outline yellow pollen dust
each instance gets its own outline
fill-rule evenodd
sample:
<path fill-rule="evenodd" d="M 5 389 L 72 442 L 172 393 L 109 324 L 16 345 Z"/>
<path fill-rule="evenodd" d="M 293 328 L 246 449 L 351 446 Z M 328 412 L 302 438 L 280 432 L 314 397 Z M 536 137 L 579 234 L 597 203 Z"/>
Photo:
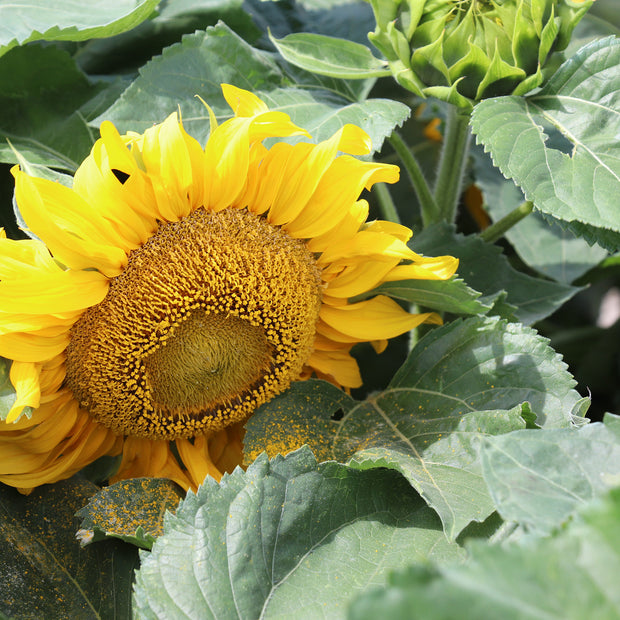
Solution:
<path fill-rule="evenodd" d="M 246 210 L 229 208 L 214 214 L 201 208 L 179 222 L 162 224 L 154 236 L 130 254 L 126 270 L 112 281 L 107 296 L 101 303 L 87 310 L 73 326 L 67 353 L 67 384 L 82 407 L 103 425 L 121 434 L 158 439 L 196 436 L 246 419 L 254 409 L 288 387 L 299 375 L 312 350 L 321 299 L 321 274 L 305 244 Z"/>

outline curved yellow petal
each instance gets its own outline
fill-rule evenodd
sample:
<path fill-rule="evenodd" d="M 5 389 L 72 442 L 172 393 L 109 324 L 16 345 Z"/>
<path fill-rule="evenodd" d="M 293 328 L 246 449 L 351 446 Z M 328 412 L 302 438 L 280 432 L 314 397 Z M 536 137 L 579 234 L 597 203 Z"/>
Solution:
<path fill-rule="evenodd" d="M 241 117 L 251 117 L 269 111 L 267 105 L 256 95 L 246 90 L 224 83 L 221 86 L 224 97 L 236 116 Z"/>
<path fill-rule="evenodd" d="M 38 408 L 41 398 L 41 391 L 39 382 L 41 370 L 41 364 L 29 362 L 22 362 L 14 361 L 11 366 L 10 373 L 10 379 L 16 393 L 16 400 L 9 412 L 5 420 L 7 424 L 13 423 L 21 414 L 25 407 Z"/>
<path fill-rule="evenodd" d="M 51 337 L 43 337 L 34 333 L 13 333 L 5 334 L 0 336 L 0 356 L 13 360 L 21 362 L 42 362 L 50 360 L 59 355 L 63 352 L 69 343 L 69 334 L 68 331 L 63 334 Z"/>
<path fill-rule="evenodd" d="M 347 351 L 314 351 L 307 362 L 308 366 L 322 374 L 332 378 L 336 383 L 345 387 L 352 388 L 360 387 L 363 384 L 357 363 Z"/>
<path fill-rule="evenodd" d="M 440 280 L 446 280 L 452 277 L 458 268 L 459 260 L 451 256 L 441 256 L 439 257 L 421 257 L 416 262 L 409 264 L 395 266 L 381 281 L 386 282 L 413 279 Z"/>
<path fill-rule="evenodd" d="M 441 324 L 441 318 L 436 313 L 409 314 L 390 298 L 385 296 L 378 296 L 371 299 L 346 306 L 334 307 L 324 304 L 320 312 L 320 318 L 328 325 L 345 335 L 363 338 L 364 341 L 377 340 L 394 337 L 410 330 L 425 322 Z"/>

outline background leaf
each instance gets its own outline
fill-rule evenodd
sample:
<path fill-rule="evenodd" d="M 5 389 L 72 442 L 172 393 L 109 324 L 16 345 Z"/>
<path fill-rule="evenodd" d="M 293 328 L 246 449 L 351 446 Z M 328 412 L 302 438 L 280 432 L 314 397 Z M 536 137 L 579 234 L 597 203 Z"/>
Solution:
<path fill-rule="evenodd" d="M 615 489 L 602 500 L 588 505 L 576 519 L 554 537 L 533 540 L 526 546 L 515 545 L 493 546 L 477 543 L 470 544 L 468 561 L 464 565 L 445 567 L 412 566 L 407 570 L 392 574 L 386 587 L 375 589 L 359 597 L 352 605 L 348 616 L 350 620 L 374 620 L 378 618 L 392 618 L 400 620 L 452 620 L 457 609 L 459 619 L 500 618 L 507 620 L 528 620 L 535 618 L 566 620 L 582 620 L 586 618 L 614 619 L 620 617 L 620 596 L 617 586 L 616 577 L 620 568 L 620 489 Z"/>
<path fill-rule="evenodd" d="M 531 324 L 551 314 L 581 289 L 533 277 L 516 270 L 512 267 L 498 246 L 486 243 L 476 235 L 465 236 L 454 232 L 452 228 L 445 224 L 439 224 L 425 229 L 410 242 L 410 246 L 417 252 L 430 256 L 448 254 L 459 258 L 458 276 L 464 280 L 468 286 L 483 294 L 477 301 L 485 305 L 494 304 L 494 308 L 489 312 L 511 320 L 518 320 L 526 324 Z"/>
<path fill-rule="evenodd" d="M 0 484 L 0 573 L 1 581 L 0 612 L 15 620 L 37 618 L 69 618 L 90 619 L 131 617 L 131 588 L 133 573 L 138 563 L 137 549 L 118 541 L 106 541 L 85 549 L 81 548 L 75 537 L 79 521 L 74 516 L 75 511 L 82 507 L 97 490 L 96 486 L 84 480 L 74 479 L 40 487 L 27 496 L 19 494 L 16 489 Z"/>
<path fill-rule="evenodd" d="M 270 37 L 278 52 L 289 62 L 305 70 L 337 78 L 358 78 L 379 77 L 391 75 L 386 62 L 376 58 L 366 46 L 349 40 L 309 33 L 293 33 L 281 39 Z"/>
<path fill-rule="evenodd" d="M 20 152 L 30 163 L 51 166 L 73 172 L 89 152 L 98 134 L 87 122 L 111 104 L 122 91 L 125 85 L 122 80 L 102 81 L 91 81 L 77 66 L 75 62 L 67 52 L 55 47 L 35 44 L 14 49 L 0 59 L 0 83 L 4 85 L 0 93 L 0 161 L 14 163 L 17 159 L 14 149 Z"/>
<path fill-rule="evenodd" d="M 163 531 L 163 522 L 166 511 L 174 512 L 183 494 L 178 486 L 170 480 L 162 478 L 134 478 L 124 480 L 103 488 L 90 498 L 88 504 L 76 512 L 76 516 L 82 518 L 81 528 L 77 534 L 82 546 L 108 538 L 117 538 L 150 550 L 154 541 Z"/>
<path fill-rule="evenodd" d="M 565 284 L 571 283 L 597 265 L 607 256 L 608 252 L 596 244 L 592 245 L 582 238 L 577 237 L 569 230 L 563 229 L 554 219 L 535 210 L 523 220 L 506 232 L 505 236 L 524 263 L 544 275 Z M 492 165 L 491 158 L 478 147 L 473 149 L 476 184 L 481 190 L 484 198 L 484 208 L 495 222 L 515 209 L 525 200 L 525 196 L 512 180 L 504 178 L 500 171 Z"/>
<path fill-rule="evenodd" d="M 472 127 L 477 139 L 492 156 L 495 163 L 506 177 L 513 178 L 538 209 L 562 222 L 574 232 L 612 251 L 620 248 L 620 218 L 616 198 L 620 193 L 620 147 L 617 137 L 620 132 L 620 40 L 612 36 L 589 44 L 564 63 L 539 93 L 528 97 L 503 97 L 485 100 L 475 107 L 472 117 Z"/>
<path fill-rule="evenodd" d="M 142 565 L 137 574 L 134 599 L 136 616 L 147 618 L 286 618 L 294 608 L 301 617 L 324 617 L 327 609 L 331 618 L 345 618 L 347 603 L 353 594 L 373 584 L 384 583 L 389 569 L 403 566 L 412 559 L 436 559 L 439 563 L 462 558 L 459 545 L 448 543 L 433 512 L 428 509 L 400 475 L 387 469 L 361 472 L 333 462 L 318 465 L 308 448 L 304 448 L 284 458 L 278 457 L 269 462 L 264 454 L 244 472 L 239 469 L 218 484 L 208 477 L 196 496 L 191 495 L 179 506 L 176 515 L 166 518 L 164 534 L 154 543 L 152 553 L 142 553 Z"/>
<path fill-rule="evenodd" d="M 542 432 L 529 430 L 518 431 L 498 437 L 484 437 L 481 449 L 482 471 L 498 511 L 505 520 L 517 522 L 527 530 L 541 535 L 548 534 L 562 523 L 582 504 L 600 495 L 620 482 L 620 418 L 608 414 L 604 424 L 598 423 L 587 425 L 579 429 L 555 429 Z"/>
<path fill-rule="evenodd" d="M 208 113 L 196 95 L 200 95 L 213 109 L 220 122 L 232 114 L 223 98 L 220 83 L 229 83 L 255 92 L 273 109 L 289 113 L 293 121 L 311 132 L 315 141 L 325 139 L 346 123 L 356 123 L 369 133 L 374 149 L 380 149 L 385 137 L 409 116 L 409 108 L 399 102 L 388 100 L 347 101 L 341 96 L 313 86 L 309 91 L 290 87 L 287 76 L 272 55 L 252 47 L 235 34 L 225 25 L 220 23 L 215 27 L 184 37 L 182 43 L 172 46 L 141 69 L 140 75 L 113 106 L 92 123 L 97 124 L 105 119 L 113 120 L 120 131 L 143 131 L 154 123 L 160 122 L 180 106 L 186 130 L 203 144 L 209 133 Z"/>
<path fill-rule="evenodd" d="M 150 16 L 160 0 L 90 0 L 87 11 L 81 0 L 13 0 L 9 3 L 0 4 L 0 56 L 14 46 L 37 40 L 81 41 L 92 38 L 111 36 L 130 29 Z"/>

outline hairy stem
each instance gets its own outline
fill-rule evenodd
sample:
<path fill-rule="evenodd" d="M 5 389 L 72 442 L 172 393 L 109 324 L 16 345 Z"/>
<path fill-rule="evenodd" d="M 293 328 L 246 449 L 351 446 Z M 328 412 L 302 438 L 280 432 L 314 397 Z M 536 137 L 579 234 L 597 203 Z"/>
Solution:
<path fill-rule="evenodd" d="M 525 201 L 512 211 L 480 233 L 480 238 L 489 243 L 493 243 L 505 235 L 505 233 L 532 212 L 534 204 L 530 201 Z"/>

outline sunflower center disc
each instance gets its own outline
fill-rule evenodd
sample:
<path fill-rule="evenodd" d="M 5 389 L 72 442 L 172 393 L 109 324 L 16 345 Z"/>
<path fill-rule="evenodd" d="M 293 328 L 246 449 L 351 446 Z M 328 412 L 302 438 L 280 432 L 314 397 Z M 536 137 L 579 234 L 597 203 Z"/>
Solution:
<path fill-rule="evenodd" d="M 196 436 L 246 419 L 254 409 L 288 387 L 298 377 L 311 352 L 321 303 L 321 276 L 314 259 L 304 243 L 248 211 L 231 208 L 215 213 L 199 209 L 179 222 L 162 224 L 154 236 L 133 252 L 123 273 L 112 280 L 105 300 L 85 312 L 72 328 L 67 354 L 67 384 L 83 408 L 98 421 L 118 433 L 160 439 Z"/>

